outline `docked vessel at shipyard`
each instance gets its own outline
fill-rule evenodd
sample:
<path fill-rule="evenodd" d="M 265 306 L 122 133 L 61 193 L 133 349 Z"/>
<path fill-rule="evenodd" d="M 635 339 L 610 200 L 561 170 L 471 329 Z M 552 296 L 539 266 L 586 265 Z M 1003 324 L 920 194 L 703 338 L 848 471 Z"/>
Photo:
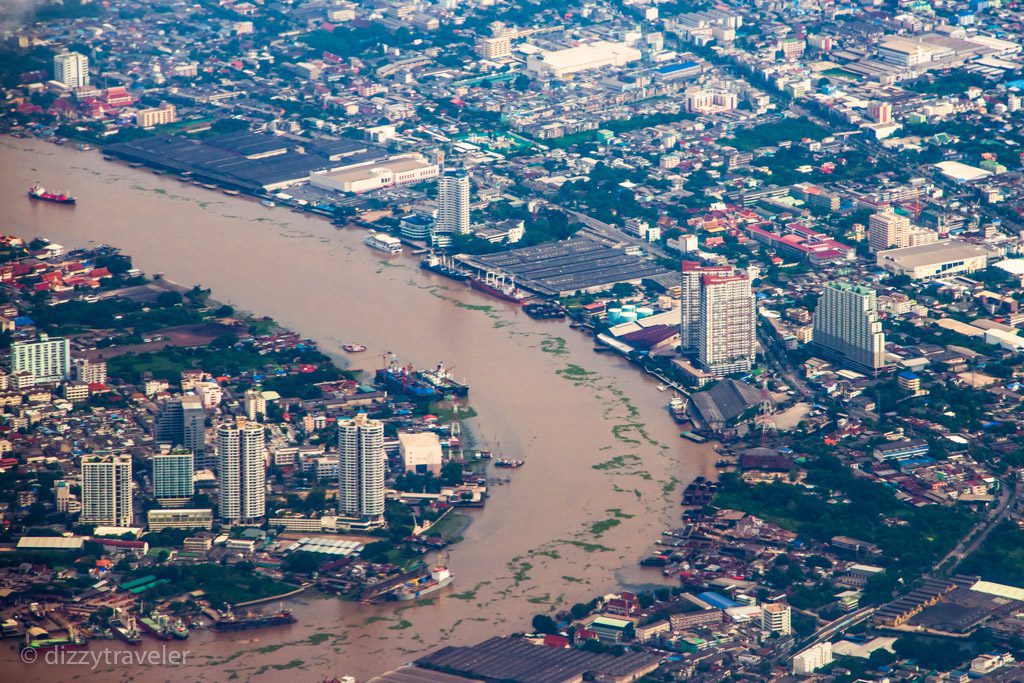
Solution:
<path fill-rule="evenodd" d="M 290 624 L 297 622 L 290 610 L 283 609 L 273 614 L 239 618 L 229 614 L 226 618 L 216 622 L 212 627 L 219 631 L 236 631 Z"/>
<path fill-rule="evenodd" d="M 454 578 L 447 566 L 439 564 L 431 568 L 430 573 L 413 579 L 403 584 L 390 594 L 394 599 L 402 601 L 414 600 L 441 589 L 451 584 Z"/>
<path fill-rule="evenodd" d="M 376 383 L 392 392 L 399 393 L 417 400 L 432 400 L 445 396 L 465 397 L 469 391 L 469 385 L 455 380 L 451 370 L 445 368 L 444 363 L 439 363 L 433 371 L 416 371 L 412 365 L 401 366 L 393 355 L 390 362 L 383 368 L 376 371 L 375 378 Z"/>
<path fill-rule="evenodd" d="M 76 198 L 64 192 L 49 192 L 38 183 L 29 190 L 27 194 L 29 198 L 39 200 L 63 204 L 76 204 Z"/>
<path fill-rule="evenodd" d="M 688 418 L 686 412 L 686 401 L 680 396 L 675 394 L 670 401 L 668 408 L 673 419 L 676 423 L 681 424 L 688 422 Z"/>
<path fill-rule="evenodd" d="M 392 236 L 380 233 L 371 233 L 364 240 L 367 245 L 375 249 L 391 254 L 398 254 L 402 252 L 402 246 L 400 240 Z"/>
<path fill-rule="evenodd" d="M 521 304 L 526 300 L 528 295 L 516 287 L 514 278 L 507 278 L 506 276 L 491 272 L 487 272 L 483 277 L 477 276 L 472 276 L 469 281 L 472 288 L 500 299 L 514 303 Z"/>
<path fill-rule="evenodd" d="M 137 645 L 141 643 L 142 639 L 138 631 L 132 618 L 128 617 L 126 621 L 119 618 L 110 619 L 109 626 L 116 637 L 131 645 Z"/>
<path fill-rule="evenodd" d="M 431 272 L 459 281 L 467 281 L 470 277 L 469 273 L 459 269 L 451 259 L 444 256 L 431 253 L 424 258 L 421 262 L 420 267 Z"/>
<path fill-rule="evenodd" d="M 440 362 L 432 371 L 420 371 L 419 376 L 434 387 L 443 394 L 452 394 L 459 397 L 468 396 L 469 388 L 467 384 L 456 381 L 451 369 L 446 369 L 444 363 Z"/>
<path fill-rule="evenodd" d="M 148 616 L 144 616 L 139 619 L 139 623 L 144 631 L 157 638 L 165 641 L 174 639 L 183 640 L 188 638 L 189 634 L 189 630 L 180 619 L 172 619 L 165 615 L 154 612 Z"/>
<path fill-rule="evenodd" d="M 44 634 L 48 637 L 32 637 L 31 633 L 26 633 L 23 649 L 28 649 L 41 651 L 59 648 L 63 650 L 74 649 L 83 649 L 87 648 L 87 640 L 73 629 L 69 627 L 67 637 L 51 637 L 47 634 Z"/>

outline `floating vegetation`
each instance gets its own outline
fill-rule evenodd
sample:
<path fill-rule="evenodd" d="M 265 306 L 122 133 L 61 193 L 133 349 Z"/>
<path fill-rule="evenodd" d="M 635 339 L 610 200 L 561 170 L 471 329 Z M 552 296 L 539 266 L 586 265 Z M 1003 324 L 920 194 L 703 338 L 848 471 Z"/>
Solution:
<path fill-rule="evenodd" d="M 612 549 L 606 546 L 596 543 L 591 543 L 575 540 L 561 541 L 565 544 L 575 546 L 589 553 L 600 552 L 610 552 Z"/>
<path fill-rule="evenodd" d="M 640 460 L 640 457 L 634 454 L 624 454 L 615 456 L 608 460 L 594 465 L 592 465 L 592 469 L 604 471 L 608 470 L 619 469 L 629 466 L 629 464 Z"/>
<path fill-rule="evenodd" d="M 549 335 L 545 335 L 545 337 L 540 344 L 540 348 L 543 352 L 556 355 L 565 355 L 569 353 L 568 349 L 566 347 L 566 340 L 561 337 L 557 337 Z"/>
<path fill-rule="evenodd" d="M 597 522 L 591 525 L 590 530 L 591 534 L 598 537 L 607 531 L 621 524 L 621 520 L 614 518 L 607 519 Z"/>

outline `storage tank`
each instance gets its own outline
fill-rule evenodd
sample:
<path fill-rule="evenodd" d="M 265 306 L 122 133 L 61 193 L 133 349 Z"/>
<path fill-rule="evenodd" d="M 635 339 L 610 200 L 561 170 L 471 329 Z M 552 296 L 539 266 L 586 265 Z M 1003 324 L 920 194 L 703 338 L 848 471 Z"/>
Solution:
<path fill-rule="evenodd" d="M 651 307 L 639 307 L 635 310 L 639 320 L 653 315 L 654 311 Z"/>

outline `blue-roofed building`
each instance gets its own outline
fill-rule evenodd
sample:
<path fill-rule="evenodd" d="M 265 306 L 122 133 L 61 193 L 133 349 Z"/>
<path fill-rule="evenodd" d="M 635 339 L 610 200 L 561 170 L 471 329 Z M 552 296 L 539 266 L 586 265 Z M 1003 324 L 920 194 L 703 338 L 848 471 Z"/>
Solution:
<path fill-rule="evenodd" d="M 916 395 L 921 389 L 921 381 L 918 375 L 908 370 L 901 372 L 897 375 L 897 380 L 899 387 Z"/>
<path fill-rule="evenodd" d="M 698 75 L 702 72 L 702 68 L 699 63 L 691 61 L 686 61 L 662 66 L 654 69 L 654 73 L 655 77 L 661 80 L 671 80 L 694 77 Z"/>
<path fill-rule="evenodd" d="M 738 603 L 718 593 L 709 591 L 697 595 L 698 598 L 715 608 L 723 610 L 740 606 Z"/>
<path fill-rule="evenodd" d="M 19 316 L 14 319 L 15 324 L 17 328 L 35 326 L 34 321 L 30 317 L 24 316 Z"/>

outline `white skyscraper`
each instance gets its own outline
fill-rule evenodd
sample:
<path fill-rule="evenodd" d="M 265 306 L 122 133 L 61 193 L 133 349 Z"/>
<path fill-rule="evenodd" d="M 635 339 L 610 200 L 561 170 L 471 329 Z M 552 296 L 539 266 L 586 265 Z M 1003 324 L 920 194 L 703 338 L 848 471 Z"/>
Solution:
<path fill-rule="evenodd" d="M 265 515 L 266 499 L 266 477 L 265 438 L 263 426 L 240 418 L 237 422 L 221 425 L 217 431 L 218 463 L 217 477 L 219 488 L 219 516 L 225 522 L 245 524 L 256 522 Z"/>
<path fill-rule="evenodd" d="M 871 251 L 875 252 L 893 248 L 902 248 L 910 246 L 911 227 L 909 218 L 895 213 L 891 208 L 869 216 L 868 240 Z"/>
<path fill-rule="evenodd" d="M 442 233 L 468 234 L 471 230 L 470 217 L 470 181 L 468 175 L 463 171 L 445 172 L 439 179 L 437 203 L 438 207 L 438 213 L 435 225 L 435 231 Z"/>
<path fill-rule="evenodd" d="M 873 289 L 844 282 L 836 282 L 825 285 L 814 315 L 813 334 L 813 343 L 816 352 L 823 357 L 849 366 L 859 371 L 875 373 L 885 366 L 885 338 L 881 323 L 878 319 L 876 294 Z"/>
<path fill-rule="evenodd" d="M 154 496 L 163 507 L 181 507 L 188 503 L 194 493 L 194 456 L 191 450 L 185 449 L 177 449 L 166 453 L 154 454 L 152 461 L 152 468 Z"/>
<path fill-rule="evenodd" d="M 37 341 L 16 341 L 11 344 L 10 358 L 12 374 L 27 373 L 33 377 L 35 383 L 60 383 L 70 378 L 71 365 L 69 340 L 64 338 L 51 338 L 45 334 L 40 334 Z"/>
<path fill-rule="evenodd" d="M 681 320 L 680 324 L 681 350 L 683 354 L 692 354 L 698 351 L 700 344 L 702 283 L 703 275 L 708 274 L 732 275 L 735 270 L 730 266 L 704 266 L 698 261 L 683 261 L 681 269 L 682 280 L 681 289 Z"/>
<path fill-rule="evenodd" d="M 698 360 L 702 369 L 716 377 L 723 377 L 733 373 L 749 371 L 753 365 L 756 353 L 756 311 L 755 300 L 748 275 L 741 271 L 722 272 L 716 269 L 701 274 L 699 335 L 698 342 Z"/>
<path fill-rule="evenodd" d="M 65 52 L 55 56 L 53 61 L 54 79 L 72 88 L 89 85 L 90 81 L 88 68 L 89 64 L 88 57 L 76 52 Z"/>
<path fill-rule="evenodd" d="M 82 461 L 81 472 L 82 513 L 80 519 L 82 523 L 106 526 L 127 527 L 133 525 L 132 488 L 132 465 L 130 456 L 87 456 Z"/>
<path fill-rule="evenodd" d="M 346 517 L 363 519 L 375 522 L 383 522 L 385 506 L 385 497 L 384 493 L 386 457 L 384 449 L 384 426 L 382 421 L 369 419 L 361 413 L 351 420 L 338 421 L 339 477 L 339 514 Z"/>

